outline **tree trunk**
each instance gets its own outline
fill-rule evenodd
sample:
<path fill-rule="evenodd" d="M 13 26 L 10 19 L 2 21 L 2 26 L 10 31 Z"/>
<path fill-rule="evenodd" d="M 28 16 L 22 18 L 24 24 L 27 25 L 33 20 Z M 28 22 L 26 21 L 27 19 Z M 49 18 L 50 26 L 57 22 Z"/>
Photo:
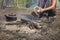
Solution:
<path fill-rule="evenodd" d="M 1 3 L 1 8 L 3 8 L 3 6 L 4 0 L 2 0 Z"/>

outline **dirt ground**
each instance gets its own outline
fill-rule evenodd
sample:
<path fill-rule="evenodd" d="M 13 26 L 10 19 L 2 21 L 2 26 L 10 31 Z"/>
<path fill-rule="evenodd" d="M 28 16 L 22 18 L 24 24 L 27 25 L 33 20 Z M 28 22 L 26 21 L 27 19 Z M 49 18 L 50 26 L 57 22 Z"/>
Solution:
<path fill-rule="evenodd" d="M 30 15 L 31 11 L 31 10 L 22 9 L 10 8 L 5 8 L 7 9 L 2 10 L 4 9 L 0 9 L 0 40 L 60 40 L 60 13 L 59 15 L 60 12 L 55 13 L 57 14 L 57 16 L 55 22 L 52 24 L 48 24 L 51 25 L 47 27 L 45 24 L 43 28 L 38 30 L 39 29 L 31 29 L 26 25 L 20 25 L 22 26 L 18 25 L 5 25 L 6 20 L 5 19 L 4 15 L 6 14 L 15 13 L 17 15 L 17 19 L 20 20 L 21 18 L 28 19 L 30 20 L 31 18 L 31 13 Z"/>

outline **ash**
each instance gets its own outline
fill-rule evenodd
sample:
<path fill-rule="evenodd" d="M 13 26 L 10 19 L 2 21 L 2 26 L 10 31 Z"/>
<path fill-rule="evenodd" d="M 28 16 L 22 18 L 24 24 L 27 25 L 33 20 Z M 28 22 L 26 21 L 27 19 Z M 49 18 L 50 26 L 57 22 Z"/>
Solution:
<path fill-rule="evenodd" d="M 59 29 L 60 31 L 59 26 L 53 28 L 51 27 L 47 27 L 46 23 L 44 26 L 44 23 L 41 29 L 32 28 L 28 27 L 29 26 L 24 24 L 20 25 L 5 25 L 1 24 L 0 29 L 0 40 L 59 40 L 60 38 L 59 39 L 60 35 L 60 33 Z M 55 29 L 54 30 L 54 28 L 55 28 Z M 57 28 L 57 29 L 56 30 L 56 28 Z"/>

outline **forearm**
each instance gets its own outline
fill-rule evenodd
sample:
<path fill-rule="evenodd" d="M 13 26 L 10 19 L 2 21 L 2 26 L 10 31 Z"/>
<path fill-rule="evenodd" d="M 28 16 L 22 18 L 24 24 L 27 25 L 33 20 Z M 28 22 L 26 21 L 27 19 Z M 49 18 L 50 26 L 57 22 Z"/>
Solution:
<path fill-rule="evenodd" d="M 55 9 L 55 8 L 57 1 L 58 0 L 53 0 L 52 5 L 49 7 L 42 9 L 45 11 L 53 9 Z"/>
<path fill-rule="evenodd" d="M 42 9 L 45 11 L 50 10 L 56 9 L 53 7 L 55 6 L 51 6 L 47 8 Z"/>

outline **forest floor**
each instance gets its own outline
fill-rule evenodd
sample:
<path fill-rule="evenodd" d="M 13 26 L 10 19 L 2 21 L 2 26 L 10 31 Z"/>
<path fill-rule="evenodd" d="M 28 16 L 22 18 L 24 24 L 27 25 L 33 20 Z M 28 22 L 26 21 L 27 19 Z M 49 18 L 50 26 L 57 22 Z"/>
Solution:
<path fill-rule="evenodd" d="M 31 10 L 20 9 L 12 8 L 5 8 L 7 9 L 2 10 L 4 9 L 0 9 L 0 40 L 60 40 L 60 18 L 59 14 L 60 16 L 59 12 L 57 12 L 57 16 L 56 19 L 53 24 L 48 24 L 51 26 L 48 26 L 48 27 L 44 25 L 44 27 L 43 28 L 38 30 L 39 29 L 31 29 L 26 25 L 20 25 L 22 26 L 16 25 L 5 25 L 6 19 L 5 21 L 5 16 L 3 15 L 7 14 L 14 13 L 17 15 L 17 19 L 20 20 L 21 18 L 26 19 L 30 19 L 28 18 L 32 19 L 30 18 L 31 16 L 30 12 L 31 14 Z"/>

